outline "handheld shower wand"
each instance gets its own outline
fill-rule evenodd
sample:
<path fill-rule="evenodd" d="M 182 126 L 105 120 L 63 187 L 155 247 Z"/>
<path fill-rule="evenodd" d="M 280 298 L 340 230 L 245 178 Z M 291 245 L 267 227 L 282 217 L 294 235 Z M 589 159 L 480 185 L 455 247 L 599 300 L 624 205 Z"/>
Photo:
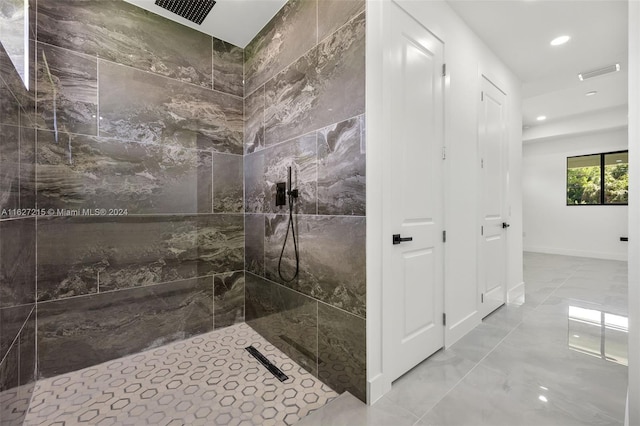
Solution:
<path fill-rule="evenodd" d="M 292 168 L 288 166 L 288 190 L 285 191 L 288 198 L 289 212 L 289 217 L 285 237 L 279 259 L 278 266 L 278 272 L 279 276 L 283 281 L 288 283 L 293 281 L 297 278 L 299 271 L 299 253 L 293 217 L 294 200 L 299 196 L 297 189 L 292 189 Z M 290 228 L 292 234 L 296 264 L 295 272 L 292 278 L 288 279 L 283 276 L 282 269 L 282 261 L 288 238 Z M 283 188 L 279 185 L 278 192 L 283 192 Z M 278 200 L 278 195 L 276 197 Z"/>

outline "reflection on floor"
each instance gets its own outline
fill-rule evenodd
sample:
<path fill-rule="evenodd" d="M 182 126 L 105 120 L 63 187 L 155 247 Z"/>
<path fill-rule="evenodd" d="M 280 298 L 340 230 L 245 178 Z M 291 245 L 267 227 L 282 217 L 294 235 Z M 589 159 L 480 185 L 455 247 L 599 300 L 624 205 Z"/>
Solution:
<path fill-rule="evenodd" d="M 482 324 L 450 348 L 439 352 L 396 381 L 391 391 L 370 408 L 345 394 L 304 419 L 300 425 L 497 425 L 623 425 L 627 384 L 627 263 L 623 262 L 530 253 L 525 253 L 525 272 L 526 294 L 524 300 L 504 306 L 485 319 Z"/>
<path fill-rule="evenodd" d="M 265 340 L 246 324 L 239 324 L 193 338 L 75 372 L 40 381 L 36 385 L 30 408 L 25 421 L 25 425 L 144 425 L 223 425 L 250 424 L 270 425 L 293 424 L 338 395 Z M 251 344 L 290 377 L 282 384 L 243 348 Z"/>

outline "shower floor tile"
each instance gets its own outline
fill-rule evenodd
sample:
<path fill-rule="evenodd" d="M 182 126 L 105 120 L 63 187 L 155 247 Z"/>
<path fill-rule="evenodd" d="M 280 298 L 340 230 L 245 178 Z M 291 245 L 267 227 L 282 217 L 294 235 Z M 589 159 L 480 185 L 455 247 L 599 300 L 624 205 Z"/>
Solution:
<path fill-rule="evenodd" d="M 247 325 L 243 323 L 92 367 L 37 382 L 25 421 L 25 425 L 194 425 L 269 425 L 292 424 L 334 399 L 338 395 L 273 346 Z M 252 345 L 290 377 L 284 382 L 280 382 L 243 348 Z"/>

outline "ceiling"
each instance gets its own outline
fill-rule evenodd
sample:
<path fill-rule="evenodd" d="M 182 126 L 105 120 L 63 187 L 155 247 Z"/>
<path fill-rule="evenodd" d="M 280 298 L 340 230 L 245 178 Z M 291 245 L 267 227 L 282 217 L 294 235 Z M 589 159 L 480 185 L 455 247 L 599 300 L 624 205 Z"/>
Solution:
<path fill-rule="evenodd" d="M 583 114 L 592 115 L 594 111 L 610 109 L 627 103 L 627 2 L 618 0 L 563 1 L 559 0 L 504 0 L 490 1 L 448 0 L 452 7 L 469 26 L 523 82 L 523 124 L 525 128 L 543 125 Z M 597 69 L 620 62 L 622 71 L 581 82 L 577 77 L 578 73 Z M 559 35 L 569 35 L 572 39 L 562 46 L 551 46 L 550 41 Z M 548 119 L 541 124 L 535 118 L 542 114 Z M 596 90 L 597 95 L 586 97 L 585 93 Z"/>
<path fill-rule="evenodd" d="M 240 47 L 244 48 L 285 4 L 287 0 L 218 0 L 214 7 L 201 25 L 196 24 L 156 5 L 154 0 L 124 0 L 130 3 L 159 15 Z"/>

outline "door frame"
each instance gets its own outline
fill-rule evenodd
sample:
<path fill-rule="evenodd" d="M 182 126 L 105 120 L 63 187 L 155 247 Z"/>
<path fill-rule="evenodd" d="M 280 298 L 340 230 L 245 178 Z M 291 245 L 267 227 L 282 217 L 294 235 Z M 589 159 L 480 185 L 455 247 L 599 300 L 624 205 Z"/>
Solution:
<path fill-rule="evenodd" d="M 504 162 L 503 168 L 504 180 L 502 203 L 501 210 L 502 208 L 503 218 L 507 223 L 511 223 L 511 212 L 509 211 L 510 177 L 510 163 L 509 165 L 510 151 L 508 134 L 509 116 L 509 108 L 510 96 L 498 85 L 499 80 L 494 77 L 480 66 L 478 73 L 478 92 L 482 92 L 482 81 L 485 80 L 492 85 L 505 96 L 504 111 L 504 150 L 502 154 Z M 482 170 L 480 166 L 481 156 L 480 138 L 477 132 L 476 148 L 477 180 L 476 191 L 478 198 L 476 201 L 477 234 L 476 235 L 477 282 L 476 287 L 478 321 L 482 321 L 483 317 L 481 307 L 482 290 L 480 284 L 482 278 L 480 272 L 481 268 L 482 250 L 482 244 L 483 236 L 481 235 L 482 217 Z M 509 290 L 508 279 L 509 263 L 510 259 L 509 250 L 509 233 L 507 230 L 504 234 L 504 268 L 503 275 L 504 279 L 503 290 L 503 297 L 504 303 L 508 303 L 508 294 Z M 479 128 L 480 121 L 480 117 L 482 113 L 482 99 L 479 95 L 477 102 L 478 110 L 476 128 Z"/>

